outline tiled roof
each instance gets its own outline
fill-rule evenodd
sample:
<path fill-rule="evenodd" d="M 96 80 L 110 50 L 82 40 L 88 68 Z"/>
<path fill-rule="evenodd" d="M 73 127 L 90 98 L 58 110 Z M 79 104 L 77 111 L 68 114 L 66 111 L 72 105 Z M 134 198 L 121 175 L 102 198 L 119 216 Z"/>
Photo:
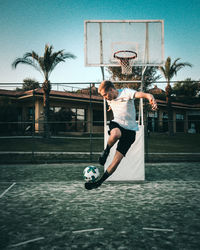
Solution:
<path fill-rule="evenodd" d="M 160 94 L 165 93 L 165 91 L 157 87 L 157 85 L 154 85 L 154 88 L 150 89 L 149 92 L 153 94 Z"/>
<path fill-rule="evenodd" d="M 90 95 L 82 93 L 70 92 L 59 91 L 51 90 L 50 95 L 50 96 L 65 97 L 81 99 L 90 99 Z M 33 94 L 33 90 L 26 91 L 22 91 L 10 90 L 0 89 L 0 96 L 6 96 L 18 98 L 24 96 L 22 97 L 30 96 L 30 94 Z M 100 101 L 104 99 L 99 95 L 91 95 L 91 99 L 95 100 L 99 100 Z M 43 90 L 40 88 L 36 89 L 34 91 L 35 94 L 43 95 Z"/>
<path fill-rule="evenodd" d="M 50 97 L 59 97 L 75 99 L 90 100 L 90 95 L 82 93 L 70 92 L 58 91 L 52 90 L 50 93 Z M 0 96 L 6 96 L 16 98 L 29 96 L 33 94 L 33 90 L 26 91 L 22 91 L 10 90 L 0 89 Z M 177 102 L 172 102 L 172 106 L 175 107 L 183 108 L 188 109 L 194 108 L 196 109 L 200 109 L 200 104 L 188 104 Z M 99 95 L 91 95 L 91 99 L 94 100 L 98 101 L 102 101 L 104 99 Z M 157 103 L 162 106 L 166 106 L 166 101 L 164 100 L 156 99 Z M 36 95 L 43 95 L 43 90 L 40 88 L 36 89 L 34 91 Z"/>
<path fill-rule="evenodd" d="M 67 97 L 75 98 L 86 99 L 90 99 L 90 95 L 82 93 L 70 92 L 59 91 L 51 90 L 50 95 L 50 96 Z M 103 98 L 99 95 L 91 95 L 91 99 L 96 100 L 103 100 Z M 35 92 L 37 94 L 43 94 L 43 90 L 41 89 L 36 89 Z"/>
<path fill-rule="evenodd" d="M 24 95 L 25 91 L 21 91 L 11 90 L 0 89 L 0 96 L 4 96 L 17 97 Z"/>
<path fill-rule="evenodd" d="M 171 105 L 172 103 L 172 107 L 178 107 L 187 108 L 185 109 L 190 108 L 196 108 L 200 109 L 200 103 L 198 104 L 188 104 L 177 102 L 172 102 Z M 166 106 L 166 102 L 167 101 L 163 100 L 156 99 L 157 103 L 163 106 Z"/>

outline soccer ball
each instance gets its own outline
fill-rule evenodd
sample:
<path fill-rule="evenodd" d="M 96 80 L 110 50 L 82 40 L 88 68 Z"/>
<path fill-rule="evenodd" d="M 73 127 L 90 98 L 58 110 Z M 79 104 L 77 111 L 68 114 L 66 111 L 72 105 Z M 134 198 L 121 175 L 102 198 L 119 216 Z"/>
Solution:
<path fill-rule="evenodd" d="M 98 178 L 100 175 L 99 169 L 97 167 L 93 166 L 89 166 L 85 168 L 83 172 L 83 176 L 85 181 L 88 182 L 95 182 Z"/>

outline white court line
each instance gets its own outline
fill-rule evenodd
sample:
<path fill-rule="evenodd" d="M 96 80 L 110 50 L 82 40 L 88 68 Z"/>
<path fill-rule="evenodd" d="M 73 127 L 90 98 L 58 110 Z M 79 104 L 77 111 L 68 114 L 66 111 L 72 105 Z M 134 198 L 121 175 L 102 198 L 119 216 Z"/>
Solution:
<path fill-rule="evenodd" d="M 11 245 L 11 247 L 16 247 L 27 244 L 31 242 L 40 241 L 38 240 L 43 240 L 44 238 L 45 237 L 41 237 L 37 238 L 29 240 L 19 243 Z"/>
<path fill-rule="evenodd" d="M 13 186 L 17 183 L 14 182 L 13 184 L 0 195 L 0 198 L 2 198 Z"/>
<path fill-rule="evenodd" d="M 143 230 L 157 231 L 163 231 L 168 232 L 172 232 L 175 230 L 171 229 L 167 229 L 153 228 L 143 228 Z"/>
<path fill-rule="evenodd" d="M 97 231 L 104 230 L 104 228 L 96 228 L 92 229 L 88 229 L 82 230 L 72 231 L 72 233 L 79 233 L 86 232 Z"/>

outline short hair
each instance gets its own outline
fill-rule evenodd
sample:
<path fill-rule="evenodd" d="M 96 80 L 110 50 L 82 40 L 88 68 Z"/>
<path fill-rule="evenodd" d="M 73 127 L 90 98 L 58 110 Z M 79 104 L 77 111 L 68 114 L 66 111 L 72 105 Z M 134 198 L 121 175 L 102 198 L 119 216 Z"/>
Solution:
<path fill-rule="evenodd" d="M 106 80 L 102 81 L 98 89 L 99 94 L 102 89 L 103 89 L 107 92 L 110 88 L 115 88 L 114 84 L 110 81 L 109 80 Z"/>

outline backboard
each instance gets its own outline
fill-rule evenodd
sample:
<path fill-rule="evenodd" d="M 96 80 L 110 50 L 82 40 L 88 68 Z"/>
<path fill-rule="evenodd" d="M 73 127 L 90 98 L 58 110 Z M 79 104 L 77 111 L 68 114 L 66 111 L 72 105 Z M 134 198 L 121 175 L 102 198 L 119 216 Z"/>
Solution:
<path fill-rule="evenodd" d="M 109 66 L 113 67 L 118 66 L 119 68 L 119 60 L 113 57 L 114 53 L 121 50 L 129 50 L 133 51 L 137 53 L 137 58 L 132 61 L 135 66 L 159 66 L 163 65 L 164 61 L 164 24 L 163 20 L 86 20 L 84 24 L 85 34 L 85 66 Z"/>

